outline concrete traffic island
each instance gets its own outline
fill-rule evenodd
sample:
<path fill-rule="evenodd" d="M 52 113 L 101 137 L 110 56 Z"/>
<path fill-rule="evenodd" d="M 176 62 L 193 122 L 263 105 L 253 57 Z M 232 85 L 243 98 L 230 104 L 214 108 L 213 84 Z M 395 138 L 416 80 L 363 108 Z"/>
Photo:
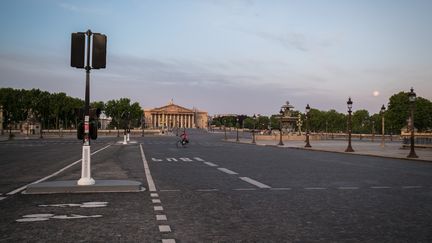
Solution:
<path fill-rule="evenodd" d="M 68 180 L 66 181 L 53 181 L 43 182 L 35 184 L 29 185 L 24 193 L 27 194 L 42 194 L 65 193 L 90 193 L 113 192 L 138 192 L 142 191 L 141 182 L 129 180 L 95 180 L 95 184 L 82 186 L 83 185 L 78 185 L 76 180 Z"/>

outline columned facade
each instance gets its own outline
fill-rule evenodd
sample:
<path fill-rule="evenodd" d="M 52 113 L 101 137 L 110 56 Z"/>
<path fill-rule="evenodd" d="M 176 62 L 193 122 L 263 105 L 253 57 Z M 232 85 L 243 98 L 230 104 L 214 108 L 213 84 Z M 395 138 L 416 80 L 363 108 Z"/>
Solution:
<path fill-rule="evenodd" d="M 208 117 L 207 112 L 201 111 L 196 110 L 198 109 L 191 109 L 185 108 L 175 104 L 171 101 L 168 105 L 162 107 L 151 109 L 145 109 L 144 111 L 145 121 L 146 127 L 151 128 L 207 128 Z"/>

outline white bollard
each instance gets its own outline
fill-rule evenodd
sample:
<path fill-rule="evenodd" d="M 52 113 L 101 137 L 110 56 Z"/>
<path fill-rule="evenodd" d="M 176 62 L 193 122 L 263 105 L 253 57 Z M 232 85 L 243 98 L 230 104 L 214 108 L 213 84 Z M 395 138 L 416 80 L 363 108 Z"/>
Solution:
<path fill-rule="evenodd" d="M 126 135 L 124 135 L 124 139 L 123 143 L 124 145 L 127 144 L 127 140 Z"/>
<path fill-rule="evenodd" d="M 131 134 L 127 133 L 127 140 L 129 143 L 130 139 L 130 135 Z"/>
<path fill-rule="evenodd" d="M 93 185 L 95 184 L 95 180 L 92 178 L 91 177 L 91 164 L 90 149 L 90 145 L 85 145 L 83 146 L 82 155 L 82 172 L 81 177 L 78 181 L 77 184 L 80 185 Z"/>

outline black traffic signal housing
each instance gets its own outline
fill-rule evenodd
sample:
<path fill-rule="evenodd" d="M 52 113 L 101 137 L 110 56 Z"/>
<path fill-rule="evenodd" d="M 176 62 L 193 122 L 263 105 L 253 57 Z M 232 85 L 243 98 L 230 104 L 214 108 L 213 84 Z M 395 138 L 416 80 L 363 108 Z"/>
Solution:
<path fill-rule="evenodd" d="M 71 40 L 71 66 L 73 67 L 80 68 L 84 68 L 85 42 L 86 37 L 85 33 L 72 33 Z"/>
<path fill-rule="evenodd" d="M 92 68 L 95 69 L 106 68 L 106 52 L 107 40 L 107 36 L 102 34 L 97 33 L 93 33 L 93 39 L 92 60 Z"/>
<path fill-rule="evenodd" d="M 84 138 L 84 123 L 81 119 L 78 123 L 77 128 L 77 139 L 79 140 L 83 140 Z"/>
<path fill-rule="evenodd" d="M 98 125 L 98 120 L 101 113 L 101 109 L 97 108 L 98 109 L 90 109 L 89 124 L 89 136 L 91 140 L 95 140 L 97 139 Z M 84 108 L 78 108 L 80 109 L 75 109 L 75 113 L 79 120 L 77 128 L 77 139 L 82 140 L 84 139 L 84 133 L 85 135 L 84 126 Z"/>

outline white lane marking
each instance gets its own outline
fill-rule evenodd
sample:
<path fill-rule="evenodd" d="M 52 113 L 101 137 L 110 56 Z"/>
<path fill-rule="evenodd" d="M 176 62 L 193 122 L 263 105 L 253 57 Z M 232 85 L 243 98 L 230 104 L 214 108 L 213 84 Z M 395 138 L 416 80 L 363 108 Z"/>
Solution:
<path fill-rule="evenodd" d="M 255 180 L 248 177 L 240 177 L 238 178 L 246 182 L 258 187 L 259 188 L 271 188 L 271 187 L 267 185 Z"/>
<path fill-rule="evenodd" d="M 192 162 L 194 161 L 188 158 L 178 158 L 181 160 L 185 162 Z"/>
<path fill-rule="evenodd" d="M 162 239 L 162 243 L 176 243 L 175 239 Z"/>
<path fill-rule="evenodd" d="M 166 221 L 167 219 L 166 215 L 156 215 L 156 220 L 161 221 Z"/>
<path fill-rule="evenodd" d="M 165 159 L 169 162 L 173 161 L 175 162 L 179 161 L 175 158 L 167 158 Z"/>
<path fill-rule="evenodd" d="M 204 162 L 204 164 L 205 164 L 212 167 L 216 167 L 219 166 L 215 164 L 210 162 Z"/>
<path fill-rule="evenodd" d="M 161 203 L 161 200 L 159 199 L 152 199 L 152 203 L 156 204 L 157 203 Z"/>
<path fill-rule="evenodd" d="M 76 161 L 63 168 L 52 174 L 43 178 L 33 182 L 21 187 L 14 190 L 6 194 L 9 195 L 13 195 L 23 190 L 24 190 L 30 185 L 39 183 L 51 178 L 57 175 L 71 167 L 81 162 L 82 159 L 80 159 Z M 111 144 L 110 144 L 90 154 L 93 155 L 111 146 Z"/>
<path fill-rule="evenodd" d="M 386 186 L 373 186 L 369 188 L 373 189 L 389 189 L 392 187 Z"/>
<path fill-rule="evenodd" d="M 8 197 L 0 197 L 0 201 L 6 199 Z"/>
<path fill-rule="evenodd" d="M 164 190 L 159 190 L 162 192 L 178 192 L 182 190 L 177 189 L 166 189 Z"/>
<path fill-rule="evenodd" d="M 53 204 L 43 205 L 39 205 L 39 207 L 77 207 L 88 208 L 105 207 L 108 205 L 108 202 L 87 202 L 80 204 L 82 203 L 76 204 L 77 203 L 61 204 Z"/>
<path fill-rule="evenodd" d="M 232 190 L 239 191 L 254 191 L 257 189 L 253 188 L 236 188 L 238 189 L 234 189 Z"/>
<path fill-rule="evenodd" d="M 359 187 L 338 187 L 339 190 L 354 190 L 359 189 Z"/>
<path fill-rule="evenodd" d="M 163 207 L 161 206 L 154 206 L 154 211 L 163 211 Z"/>
<path fill-rule="evenodd" d="M 307 190 L 325 190 L 328 188 L 320 187 L 307 187 L 303 189 Z"/>
<path fill-rule="evenodd" d="M 196 191 L 202 192 L 206 192 L 219 191 L 218 189 L 197 189 Z"/>
<path fill-rule="evenodd" d="M 22 216 L 23 218 L 15 220 L 18 222 L 28 222 L 45 221 L 51 219 L 73 219 L 92 218 L 98 218 L 103 216 L 101 215 L 87 215 L 89 216 L 83 215 L 71 214 L 70 216 L 66 215 L 43 214 L 42 214 L 29 214 L 31 215 L 26 215 Z"/>
<path fill-rule="evenodd" d="M 153 197 L 158 197 L 160 196 L 156 193 L 151 193 L 150 196 Z"/>
<path fill-rule="evenodd" d="M 90 218 L 98 218 L 103 216 L 101 215 L 88 215 L 90 216 L 81 215 L 71 214 L 71 216 L 64 215 L 60 215 L 54 216 L 51 218 L 58 219 L 73 219 Z"/>
<path fill-rule="evenodd" d="M 290 188 L 270 188 L 270 190 L 277 190 L 275 191 L 280 190 L 293 190 Z"/>
<path fill-rule="evenodd" d="M 146 160 L 142 146 L 142 144 L 140 144 L 140 147 L 141 155 L 144 166 L 145 173 L 147 181 L 149 187 L 149 191 L 153 191 L 152 192 L 156 191 L 156 187 L 151 175 L 147 160 Z"/>
<path fill-rule="evenodd" d="M 152 158 L 152 161 L 154 161 L 158 162 L 163 161 L 162 159 Z"/>
<path fill-rule="evenodd" d="M 203 162 L 206 161 L 198 157 L 194 157 L 195 160 Z"/>
<path fill-rule="evenodd" d="M 169 225 L 159 225 L 159 231 L 162 232 L 171 232 L 171 229 Z"/>
<path fill-rule="evenodd" d="M 239 174 L 235 172 L 225 168 L 216 168 L 219 170 L 225 173 L 233 175 L 237 174 Z"/>
<path fill-rule="evenodd" d="M 423 186 L 402 186 L 402 189 L 414 189 L 423 188 Z"/>

